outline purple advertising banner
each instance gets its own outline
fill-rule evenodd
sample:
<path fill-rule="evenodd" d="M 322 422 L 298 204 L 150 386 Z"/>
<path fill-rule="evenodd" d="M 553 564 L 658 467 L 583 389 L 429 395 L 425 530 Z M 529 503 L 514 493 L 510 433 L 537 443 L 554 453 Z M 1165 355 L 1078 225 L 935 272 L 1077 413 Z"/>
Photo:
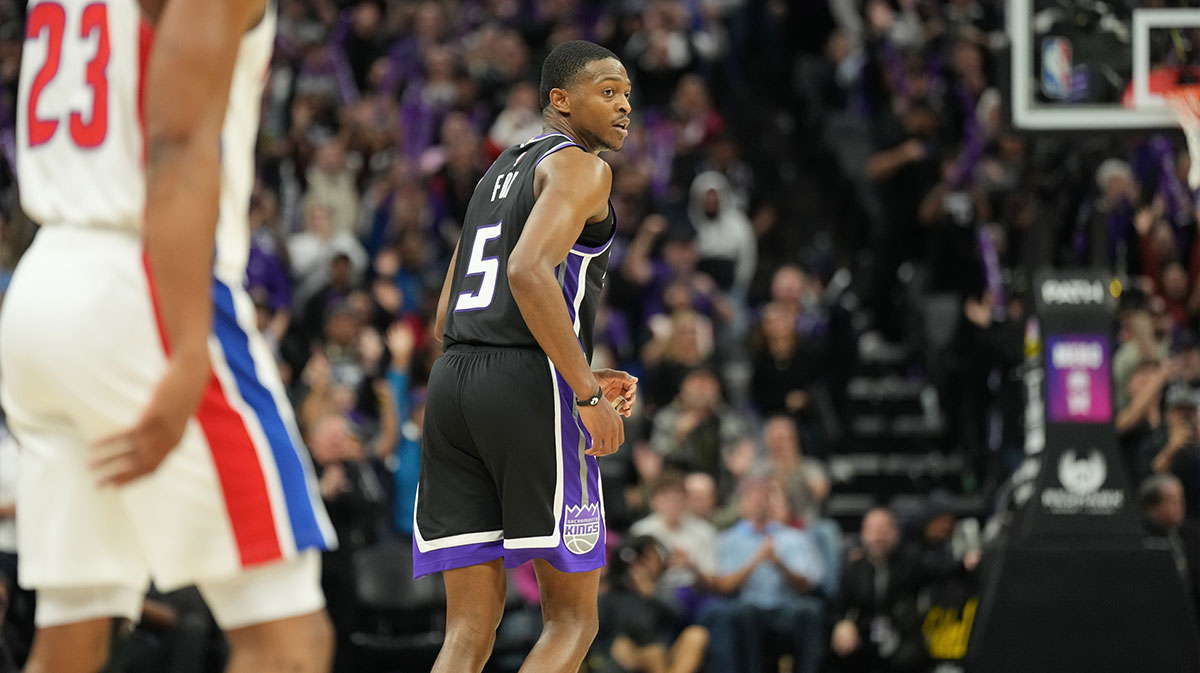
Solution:
<path fill-rule="evenodd" d="M 1112 419 L 1112 404 L 1109 341 L 1104 335 L 1069 335 L 1047 336 L 1045 352 L 1048 417 L 1051 422 L 1068 423 L 1109 423 Z"/>

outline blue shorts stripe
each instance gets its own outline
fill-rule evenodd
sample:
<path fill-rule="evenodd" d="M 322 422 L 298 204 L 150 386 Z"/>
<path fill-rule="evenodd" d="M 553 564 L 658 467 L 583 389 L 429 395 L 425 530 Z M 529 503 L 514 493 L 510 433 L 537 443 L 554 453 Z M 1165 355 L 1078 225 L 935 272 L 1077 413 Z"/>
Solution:
<path fill-rule="evenodd" d="M 296 446 L 279 411 L 274 397 L 258 378 L 247 335 L 237 320 L 233 294 L 229 287 L 214 278 L 212 293 L 214 307 L 213 330 L 223 350 L 241 396 L 250 407 L 259 421 L 267 438 L 283 490 L 289 519 L 298 550 L 309 548 L 326 549 L 330 546 L 319 525 L 307 485 L 307 477 Z"/>

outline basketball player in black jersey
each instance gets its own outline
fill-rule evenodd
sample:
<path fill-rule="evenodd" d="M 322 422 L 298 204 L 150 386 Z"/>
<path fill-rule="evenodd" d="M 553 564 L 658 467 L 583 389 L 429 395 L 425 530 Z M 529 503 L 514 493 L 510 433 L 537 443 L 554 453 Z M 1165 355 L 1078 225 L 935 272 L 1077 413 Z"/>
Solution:
<path fill-rule="evenodd" d="M 614 452 L 625 439 L 620 414 L 631 414 L 637 379 L 623 372 L 591 369 L 592 329 L 616 225 L 609 198 L 612 174 L 599 152 L 620 149 L 628 132 L 630 83 L 625 68 L 609 50 L 588 42 L 572 41 L 555 48 L 543 65 L 541 91 L 546 131 L 502 153 L 475 188 L 439 302 L 436 331 L 443 336 L 445 352 L 431 371 L 414 530 L 414 567 L 416 576 L 443 570 L 447 593 L 447 632 L 434 673 L 480 672 L 490 654 L 505 600 L 505 568 L 533 560 L 539 585 L 545 627 L 520 671 L 576 673 L 596 631 L 599 570 L 604 563 L 605 533 L 597 457 Z"/>

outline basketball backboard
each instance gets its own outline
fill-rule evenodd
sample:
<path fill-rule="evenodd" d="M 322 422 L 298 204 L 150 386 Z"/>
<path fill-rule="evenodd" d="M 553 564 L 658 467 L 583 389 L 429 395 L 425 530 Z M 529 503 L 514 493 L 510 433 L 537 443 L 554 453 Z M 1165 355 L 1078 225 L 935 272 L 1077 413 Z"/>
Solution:
<path fill-rule="evenodd" d="M 1200 0 L 1166 0 L 1147 4 L 1133 0 L 1009 0 L 1008 28 L 1011 44 L 1011 115 L 1015 127 L 1028 130 L 1089 130 L 1166 128 L 1179 126 L 1160 93 L 1177 82 L 1180 72 L 1191 78 L 1200 68 Z"/>

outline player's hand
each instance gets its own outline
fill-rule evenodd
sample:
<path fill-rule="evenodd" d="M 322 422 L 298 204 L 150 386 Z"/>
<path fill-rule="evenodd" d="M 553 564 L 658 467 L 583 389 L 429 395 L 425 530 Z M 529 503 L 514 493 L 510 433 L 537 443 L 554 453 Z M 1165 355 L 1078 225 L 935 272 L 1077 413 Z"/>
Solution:
<path fill-rule="evenodd" d="M 120 487 L 154 471 L 178 443 L 210 377 L 207 360 L 182 365 L 174 360 L 156 388 L 148 405 L 134 427 L 99 441 L 93 447 L 89 465 L 100 487 L 111 486 Z"/>
<path fill-rule="evenodd" d="M 592 370 L 594 375 L 600 385 L 603 396 L 611 403 L 615 402 L 618 397 L 623 397 L 625 401 L 617 410 L 619 414 L 627 418 L 631 416 L 637 392 L 637 378 L 625 372 L 609 369 Z"/>
<path fill-rule="evenodd" d="M 610 404 L 602 403 L 593 406 L 578 406 L 580 418 L 592 439 L 592 445 L 584 452 L 590 456 L 604 456 L 614 453 L 624 441 L 624 424 L 617 412 Z"/>

